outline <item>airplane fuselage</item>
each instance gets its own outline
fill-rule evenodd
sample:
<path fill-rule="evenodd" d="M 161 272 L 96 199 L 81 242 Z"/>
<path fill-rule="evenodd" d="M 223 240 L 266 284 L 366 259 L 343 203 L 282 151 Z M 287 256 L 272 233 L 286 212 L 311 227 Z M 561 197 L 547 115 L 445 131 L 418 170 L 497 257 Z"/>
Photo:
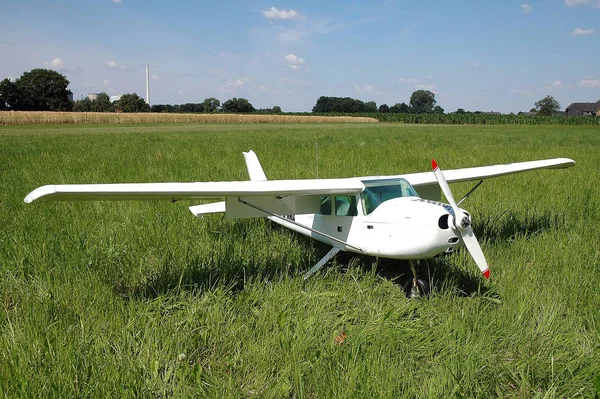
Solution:
<path fill-rule="evenodd" d="M 337 203 L 329 212 L 313 214 L 297 215 L 290 217 L 295 224 L 288 220 L 275 217 L 269 218 L 273 221 L 297 232 L 345 251 L 365 254 L 380 257 L 400 259 L 425 259 L 452 252 L 461 244 L 452 222 L 452 210 L 448 205 L 414 196 L 389 199 L 381 204 L 369 214 L 365 214 L 365 208 L 361 203 L 361 197 L 357 195 L 353 204 L 358 204 L 353 216 L 341 215 L 336 211 Z"/>

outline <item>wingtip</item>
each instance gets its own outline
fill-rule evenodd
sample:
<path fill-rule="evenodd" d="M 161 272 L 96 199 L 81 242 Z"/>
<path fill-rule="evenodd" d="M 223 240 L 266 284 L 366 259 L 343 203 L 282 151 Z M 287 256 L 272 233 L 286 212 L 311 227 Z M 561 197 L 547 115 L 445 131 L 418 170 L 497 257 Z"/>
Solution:
<path fill-rule="evenodd" d="M 435 171 L 438 167 L 437 163 L 436 163 L 435 159 L 432 159 L 431 163 L 433 171 L 434 169 Z"/>
<path fill-rule="evenodd" d="M 489 269 L 485 269 L 487 270 L 483 271 L 483 274 L 486 279 L 489 279 L 490 277 L 490 271 Z"/>
<path fill-rule="evenodd" d="M 29 204 L 34 201 L 40 198 L 41 197 L 52 194 L 56 192 L 56 187 L 53 185 L 45 185 L 47 186 L 42 186 L 37 188 L 31 192 L 25 197 L 24 202 L 24 203 Z"/>

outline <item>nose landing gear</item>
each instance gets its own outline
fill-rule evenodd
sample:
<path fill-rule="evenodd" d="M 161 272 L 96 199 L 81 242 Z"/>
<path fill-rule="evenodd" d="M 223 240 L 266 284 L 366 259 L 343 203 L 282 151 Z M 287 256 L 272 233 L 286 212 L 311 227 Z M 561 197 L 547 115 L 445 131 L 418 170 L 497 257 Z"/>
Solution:
<path fill-rule="evenodd" d="M 404 290 L 407 297 L 411 299 L 415 298 L 417 299 L 429 296 L 430 292 L 430 288 L 429 283 L 425 280 L 417 277 L 416 269 L 414 261 L 410 260 L 409 262 L 413 277 L 405 285 Z"/>

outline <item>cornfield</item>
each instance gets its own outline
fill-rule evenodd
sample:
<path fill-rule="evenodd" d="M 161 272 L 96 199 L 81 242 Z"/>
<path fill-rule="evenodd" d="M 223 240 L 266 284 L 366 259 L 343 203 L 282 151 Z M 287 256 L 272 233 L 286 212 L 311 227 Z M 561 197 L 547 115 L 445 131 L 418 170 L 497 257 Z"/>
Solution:
<path fill-rule="evenodd" d="M 348 123 L 352 122 L 359 123 L 376 123 L 377 119 L 370 117 L 340 116 L 285 115 L 243 114 L 188 114 L 154 113 L 105 113 L 71 112 L 45 112 L 8 111 L 0 113 L 0 125 L 26 125 L 49 124 L 124 124 L 147 123 Z"/>
<path fill-rule="evenodd" d="M 368 114 L 363 116 L 370 116 L 377 119 L 382 122 L 396 122 L 414 124 L 483 124 L 496 125 L 507 124 L 530 125 L 600 125 L 600 117 L 581 116 L 577 117 L 545 116 L 509 115 L 479 114 L 406 114 L 384 113 L 378 113 L 376 114 Z"/>

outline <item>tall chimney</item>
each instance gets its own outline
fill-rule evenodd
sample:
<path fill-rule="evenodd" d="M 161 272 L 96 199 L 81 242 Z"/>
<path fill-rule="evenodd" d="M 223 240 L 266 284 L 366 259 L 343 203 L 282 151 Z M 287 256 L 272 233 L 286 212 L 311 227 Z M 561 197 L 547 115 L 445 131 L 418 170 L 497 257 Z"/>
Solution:
<path fill-rule="evenodd" d="M 149 65 L 146 65 L 146 101 L 149 106 L 150 104 L 150 97 L 149 80 L 150 79 L 149 72 Z"/>

